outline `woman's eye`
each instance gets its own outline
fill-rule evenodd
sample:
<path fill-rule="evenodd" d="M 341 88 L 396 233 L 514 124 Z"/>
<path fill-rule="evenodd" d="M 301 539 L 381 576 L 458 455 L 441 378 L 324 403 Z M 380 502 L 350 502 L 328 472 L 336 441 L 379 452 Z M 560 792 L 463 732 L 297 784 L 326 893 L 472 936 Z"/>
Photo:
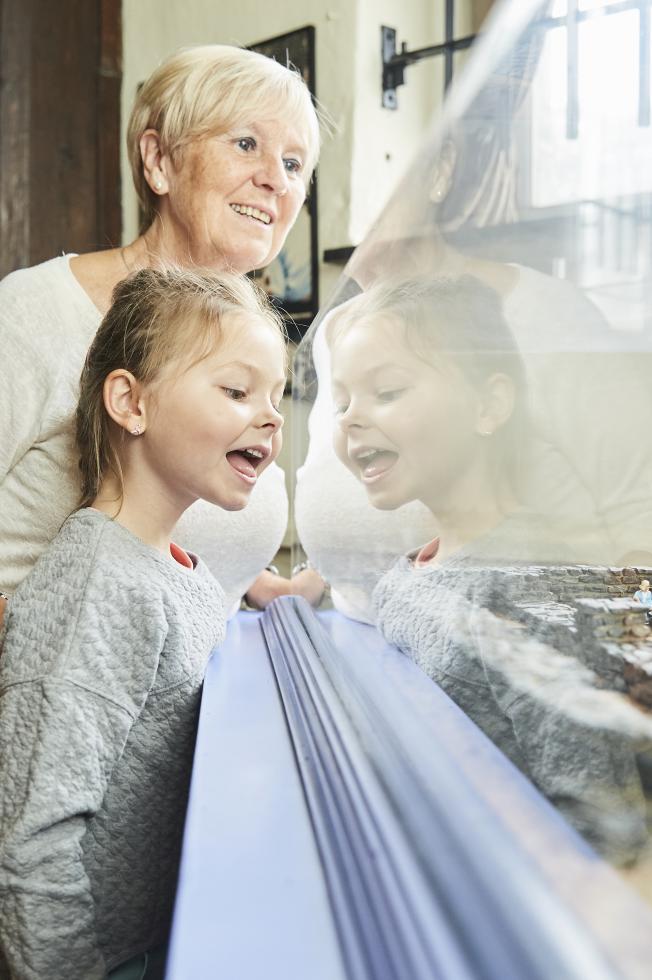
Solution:
<path fill-rule="evenodd" d="M 246 396 L 246 392 L 235 388 L 224 387 L 223 389 L 226 395 L 230 398 L 237 401 L 244 399 Z"/>
<path fill-rule="evenodd" d="M 348 404 L 341 403 L 343 404 L 336 404 L 334 408 L 334 412 L 335 416 L 340 416 L 346 413 L 348 409 Z"/>
<path fill-rule="evenodd" d="M 302 164 L 299 160 L 292 158 L 285 158 L 284 163 L 285 169 L 290 173 L 299 173 L 302 169 Z"/>
<path fill-rule="evenodd" d="M 391 402 L 397 399 L 405 392 L 406 388 L 389 389 L 377 392 L 376 397 L 379 401 L 384 403 Z"/>
<path fill-rule="evenodd" d="M 237 146 L 244 151 L 248 152 L 256 148 L 256 140 L 252 137 L 244 137 L 237 140 Z"/>

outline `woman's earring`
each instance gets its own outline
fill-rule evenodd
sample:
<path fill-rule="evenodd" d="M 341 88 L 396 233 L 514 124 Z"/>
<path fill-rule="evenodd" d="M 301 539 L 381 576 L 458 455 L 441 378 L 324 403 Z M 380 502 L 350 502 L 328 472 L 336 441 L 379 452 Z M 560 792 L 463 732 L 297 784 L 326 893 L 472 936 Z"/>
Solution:
<path fill-rule="evenodd" d="M 163 185 L 161 179 L 156 179 L 155 182 L 155 189 L 157 190 L 161 190 Z"/>
<path fill-rule="evenodd" d="M 130 430 L 132 435 L 137 436 L 138 436 L 144 432 L 144 430 L 139 423 L 134 428 Z"/>

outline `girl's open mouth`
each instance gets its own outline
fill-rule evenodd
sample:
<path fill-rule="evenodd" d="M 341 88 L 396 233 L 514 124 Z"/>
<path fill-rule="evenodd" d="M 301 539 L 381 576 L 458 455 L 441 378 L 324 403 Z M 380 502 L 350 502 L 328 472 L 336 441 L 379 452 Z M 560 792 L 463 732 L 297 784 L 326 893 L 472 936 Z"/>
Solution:
<path fill-rule="evenodd" d="M 238 449 L 231 451 L 226 454 L 226 458 L 231 466 L 245 482 L 253 484 L 257 481 L 257 471 L 270 454 L 270 450 L 266 447 L 250 447 L 248 448 Z"/>
<path fill-rule="evenodd" d="M 360 470 L 360 475 L 363 482 L 368 483 L 376 481 L 392 469 L 398 458 L 398 454 L 393 451 L 369 448 L 364 449 L 358 450 L 351 456 Z"/>

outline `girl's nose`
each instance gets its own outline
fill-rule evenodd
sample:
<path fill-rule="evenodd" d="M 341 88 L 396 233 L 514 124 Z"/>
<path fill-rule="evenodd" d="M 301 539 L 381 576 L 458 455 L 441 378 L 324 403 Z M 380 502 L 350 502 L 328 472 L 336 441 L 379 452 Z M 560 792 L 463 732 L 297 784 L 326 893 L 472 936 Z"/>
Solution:
<path fill-rule="evenodd" d="M 365 423 L 364 418 L 358 406 L 352 401 L 347 408 L 345 412 L 340 415 L 339 419 L 339 423 L 342 428 L 346 430 L 353 428 L 365 428 Z"/>
<path fill-rule="evenodd" d="M 265 411 L 265 416 L 262 422 L 262 426 L 270 428 L 274 431 L 277 431 L 281 429 L 284 423 L 284 418 L 280 411 L 273 406 L 271 406 Z"/>

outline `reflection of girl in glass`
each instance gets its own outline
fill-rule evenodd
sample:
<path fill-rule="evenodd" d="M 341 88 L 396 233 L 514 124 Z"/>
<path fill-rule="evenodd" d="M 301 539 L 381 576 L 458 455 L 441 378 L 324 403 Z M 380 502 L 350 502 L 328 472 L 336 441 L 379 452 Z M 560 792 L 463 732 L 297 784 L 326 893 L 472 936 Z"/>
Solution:
<path fill-rule="evenodd" d="M 363 484 L 374 507 L 391 510 L 416 498 L 428 506 L 439 525 L 439 560 L 498 524 L 518 506 L 519 486 L 517 465 L 525 418 L 523 372 L 495 293 L 470 276 L 459 279 L 424 280 L 373 288 L 353 301 L 331 326 L 330 337 L 334 363 L 333 393 L 338 423 L 335 448 L 340 458 Z"/>
<path fill-rule="evenodd" d="M 385 637 L 418 663 L 590 841 L 619 864 L 631 860 L 645 840 L 644 803 L 633 745 L 623 733 L 631 735 L 635 710 L 618 693 L 595 690 L 591 672 L 509 618 L 515 602 L 527 601 L 526 567 L 563 559 L 563 546 L 552 524 L 525 508 L 528 436 L 523 369 L 495 293 L 472 276 L 374 286 L 334 315 L 328 328 L 336 418 L 335 447 L 338 456 L 363 485 L 374 508 L 390 511 L 418 499 L 430 509 L 439 529 L 438 537 L 398 562 L 379 580 L 373 596 L 377 622 Z"/>

